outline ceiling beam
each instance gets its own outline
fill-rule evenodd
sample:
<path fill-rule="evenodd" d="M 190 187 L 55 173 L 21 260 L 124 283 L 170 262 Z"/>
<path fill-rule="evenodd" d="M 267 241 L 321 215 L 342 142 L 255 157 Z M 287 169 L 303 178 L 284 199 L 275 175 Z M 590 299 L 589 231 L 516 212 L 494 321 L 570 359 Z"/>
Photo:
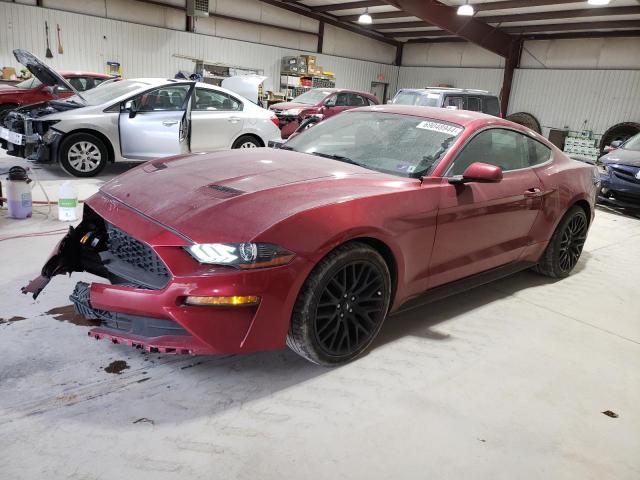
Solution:
<path fill-rule="evenodd" d="M 594 31 L 576 32 L 554 33 L 535 33 L 522 35 L 521 39 L 534 41 L 539 40 L 570 39 L 595 38 L 619 38 L 640 37 L 640 30 L 624 30 L 620 31 Z M 442 43 L 457 42 L 468 42 L 460 37 L 439 37 L 437 38 L 420 38 L 410 39 L 404 44 Z"/>
<path fill-rule="evenodd" d="M 617 16 L 640 15 L 640 6 L 629 6 L 625 7 L 593 8 L 560 11 L 538 12 L 526 14 L 496 15 L 480 16 L 476 18 L 490 24 L 507 23 L 516 22 L 563 19 L 568 18 L 578 18 L 608 16 Z M 420 28 L 433 26 L 425 21 L 408 21 L 406 22 L 395 22 L 375 23 L 370 27 L 376 30 L 392 30 L 396 28 Z M 338 18 L 344 19 L 347 17 L 339 17 Z"/>
<path fill-rule="evenodd" d="M 364 0 L 366 1 L 343 2 L 335 4 L 322 5 L 313 7 L 311 7 L 311 11 L 318 12 L 337 11 L 344 10 L 360 8 L 365 8 L 377 6 L 385 6 L 386 2 L 382 0 Z"/>
<path fill-rule="evenodd" d="M 584 30 L 605 30 L 629 28 L 630 29 L 640 29 L 640 20 L 635 20 L 625 21 L 621 20 L 619 21 L 582 22 L 573 23 L 565 22 L 566 23 L 519 26 L 505 27 L 501 29 L 507 32 L 514 34 L 519 34 L 535 32 L 558 32 Z"/>
<path fill-rule="evenodd" d="M 519 8 L 536 7 L 574 3 L 581 3 L 583 0 L 504 0 L 500 1 L 479 4 L 473 3 L 474 8 L 477 12 L 482 11 L 505 10 Z M 413 16 L 403 11 L 393 11 L 391 12 L 382 12 L 370 13 L 373 20 L 396 18 L 404 18 Z M 338 11 L 353 8 L 351 3 L 342 3 L 329 6 L 322 6 L 328 11 Z M 337 15 L 337 18 L 344 21 L 357 21 L 359 15 Z M 589 10 L 599 11 L 604 10 L 601 8 L 595 8 Z M 557 12 L 561 14 L 566 12 Z M 477 17 L 483 19 L 486 17 Z"/>
<path fill-rule="evenodd" d="M 527 21 L 548 20 L 570 18 L 596 17 L 603 16 L 640 15 L 640 6 L 629 6 L 623 7 L 591 8 L 568 10 L 505 15 L 490 15 L 476 17 L 487 23 L 501 23 Z"/>
<path fill-rule="evenodd" d="M 506 27 L 501 28 L 500 31 L 509 34 L 523 34 L 535 32 L 556 32 L 577 31 L 584 30 L 589 31 L 619 29 L 640 29 L 640 20 L 632 20 L 628 21 L 616 21 L 584 22 L 570 23 L 533 25 Z M 390 36 L 396 38 L 427 37 L 432 36 L 450 36 L 451 32 L 440 30 L 417 30 L 413 31 L 396 31 L 384 32 Z"/>
<path fill-rule="evenodd" d="M 405 18 L 411 16 L 405 12 L 399 11 L 392 11 L 390 12 L 379 12 L 375 13 L 371 12 L 369 13 L 373 20 L 385 19 L 396 18 Z M 336 16 L 342 21 L 357 21 L 360 15 L 345 15 L 343 16 Z"/>
<path fill-rule="evenodd" d="M 583 3 L 583 0 L 503 0 L 501 1 L 483 3 L 474 3 L 473 6 L 477 12 L 484 11 L 499 10 L 503 10 L 521 8 L 537 7 L 555 5 L 575 3 Z"/>
<path fill-rule="evenodd" d="M 457 15 L 456 9 L 443 4 L 436 0 L 386 0 L 388 4 L 406 12 L 411 15 L 440 28 L 446 32 L 466 39 L 477 45 L 503 57 L 508 58 L 513 51 L 512 45 L 517 39 L 509 34 L 496 29 L 473 17 L 464 17 Z M 403 32 L 397 35 L 392 32 L 387 32 L 389 36 L 403 37 L 417 36 L 409 32 Z"/>
<path fill-rule="evenodd" d="M 278 0 L 260 0 L 261 2 L 284 9 L 291 12 L 340 28 L 393 46 L 398 47 L 401 43 L 383 34 L 376 32 L 370 29 L 363 28 L 355 25 L 338 20 L 335 16 L 327 14 L 314 12 L 302 5 L 289 3 Z"/>

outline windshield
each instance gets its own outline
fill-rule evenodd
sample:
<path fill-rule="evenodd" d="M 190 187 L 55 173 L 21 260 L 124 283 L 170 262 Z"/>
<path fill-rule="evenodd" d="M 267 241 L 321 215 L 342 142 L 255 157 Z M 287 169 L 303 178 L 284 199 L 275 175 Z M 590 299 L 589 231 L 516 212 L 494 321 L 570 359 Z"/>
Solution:
<path fill-rule="evenodd" d="M 82 92 L 82 96 L 86 101 L 87 105 L 93 106 L 100 105 L 127 94 L 136 92 L 139 89 L 150 85 L 147 83 L 131 80 L 123 80 L 116 82 L 110 83 L 103 85 L 99 88 L 92 89 Z M 76 94 L 65 101 L 82 104 L 84 102 Z"/>
<path fill-rule="evenodd" d="M 449 148 L 455 139 L 464 130 L 461 126 L 421 117 L 377 112 L 355 112 L 351 111 L 338 115 L 322 122 L 286 142 L 283 148 L 326 157 L 359 165 L 365 168 L 404 177 L 420 177 L 431 170 Z"/>
<path fill-rule="evenodd" d="M 440 94 L 436 93 L 430 93 L 415 91 L 401 91 L 397 93 L 392 102 L 393 104 L 419 106 L 440 107 Z"/>
<path fill-rule="evenodd" d="M 43 84 L 35 77 L 32 77 L 19 83 L 15 85 L 16 87 L 24 89 L 34 89 L 39 87 Z"/>
<path fill-rule="evenodd" d="M 319 89 L 313 89 L 294 98 L 292 102 L 307 104 L 312 105 L 316 105 L 326 97 L 333 92 L 325 90 Z"/>
<path fill-rule="evenodd" d="M 621 148 L 625 149 L 626 150 L 636 151 L 640 151 L 640 134 L 638 134 L 628 139 Z"/>

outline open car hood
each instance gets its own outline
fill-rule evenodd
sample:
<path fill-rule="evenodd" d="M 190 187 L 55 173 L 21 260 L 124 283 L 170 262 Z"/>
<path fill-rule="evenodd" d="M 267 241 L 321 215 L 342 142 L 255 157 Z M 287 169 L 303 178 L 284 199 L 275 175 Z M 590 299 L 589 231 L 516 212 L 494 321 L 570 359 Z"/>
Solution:
<path fill-rule="evenodd" d="M 267 77 L 256 75 L 240 75 L 227 78 L 222 81 L 221 86 L 242 96 L 254 103 L 258 105 L 259 87 Z"/>
<path fill-rule="evenodd" d="M 86 100 L 82 96 L 67 80 L 37 57 L 28 51 L 20 49 L 14 49 L 13 53 L 17 61 L 26 67 L 31 73 L 35 77 L 46 86 L 53 87 L 65 87 L 72 91 L 86 104 Z"/>

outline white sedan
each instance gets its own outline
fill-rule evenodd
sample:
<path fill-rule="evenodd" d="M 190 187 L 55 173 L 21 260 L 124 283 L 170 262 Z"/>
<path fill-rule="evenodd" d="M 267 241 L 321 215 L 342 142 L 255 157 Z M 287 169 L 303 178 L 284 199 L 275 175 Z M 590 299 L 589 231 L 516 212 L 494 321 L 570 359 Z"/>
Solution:
<path fill-rule="evenodd" d="M 20 108 L 8 114 L 0 127 L 0 142 L 10 155 L 24 157 L 37 162 L 59 162 L 65 170 L 75 176 L 88 177 L 96 175 L 111 161 L 146 160 L 186 153 L 206 152 L 231 148 L 250 148 L 267 146 L 268 141 L 281 139 L 275 114 L 228 90 L 207 84 L 184 80 L 144 78 L 108 82 L 94 89 L 68 98 Z M 72 88 L 60 75 L 28 52 L 19 51 L 15 57 L 44 83 L 54 88 L 61 85 Z"/>

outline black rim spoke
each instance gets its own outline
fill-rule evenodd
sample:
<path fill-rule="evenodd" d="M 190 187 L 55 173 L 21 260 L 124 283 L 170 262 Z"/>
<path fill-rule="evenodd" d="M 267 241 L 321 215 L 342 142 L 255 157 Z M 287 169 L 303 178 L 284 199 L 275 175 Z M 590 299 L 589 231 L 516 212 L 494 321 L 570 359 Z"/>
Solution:
<path fill-rule="evenodd" d="M 559 265 L 562 270 L 566 272 L 572 270 L 578 262 L 586 239 L 587 227 L 586 219 L 581 215 L 576 215 L 571 220 L 563 232 L 559 247 Z"/>
<path fill-rule="evenodd" d="M 386 293 L 385 284 L 378 268 L 372 263 L 365 261 L 358 261 L 349 263 L 341 267 L 326 284 L 316 308 L 315 323 L 315 336 L 322 349 L 329 355 L 347 355 L 359 349 L 368 343 L 376 332 L 384 317 L 386 305 Z"/>

